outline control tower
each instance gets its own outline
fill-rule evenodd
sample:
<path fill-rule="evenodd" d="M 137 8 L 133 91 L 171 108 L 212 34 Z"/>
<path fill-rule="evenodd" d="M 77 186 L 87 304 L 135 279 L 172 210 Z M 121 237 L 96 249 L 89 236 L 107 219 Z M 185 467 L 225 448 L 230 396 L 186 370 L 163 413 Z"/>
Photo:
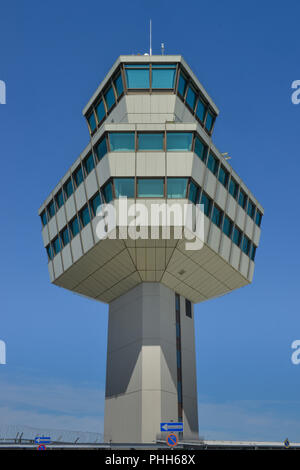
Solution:
<path fill-rule="evenodd" d="M 126 55 L 118 58 L 83 110 L 90 136 L 88 144 L 39 209 L 42 225 L 42 236 L 48 259 L 50 282 L 81 295 L 109 304 L 104 437 L 105 442 L 152 443 L 160 436 L 160 422 L 183 422 L 183 439 L 198 439 L 198 423 L 194 320 L 194 304 L 223 295 L 252 282 L 256 251 L 259 243 L 263 208 L 212 141 L 213 131 L 219 110 L 185 61 L 182 56 Z M 158 224 L 156 236 L 125 237 L 122 224 L 117 225 L 114 237 L 99 238 L 100 209 L 109 203 L 121 213 L 120 205 L 126 196 L 129 207 L 139 203 L 149 207 L 153 204 L 201 205 L 204 224 L 201 249 L 187 249 L 186 241 L 177 237 L 173 225 L 166 237 Z"/>

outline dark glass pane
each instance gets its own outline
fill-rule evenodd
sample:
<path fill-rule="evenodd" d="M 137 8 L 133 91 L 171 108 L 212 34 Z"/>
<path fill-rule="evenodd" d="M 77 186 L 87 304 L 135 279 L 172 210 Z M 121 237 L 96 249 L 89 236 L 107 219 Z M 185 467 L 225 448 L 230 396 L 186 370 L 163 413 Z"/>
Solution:
<path fill-rule="evenodd" d="M 62 245 L 65 247 L 69 242 L 70 241 L 69 236 L 69 231 L 67 226 L 61 233 L 61 237 Z"/>
<path fill-rule="evenodd" d="M 77 187 L 82 183 L 83 179 L 83 173 L 81 165 L 75 170 L 75 172 L 73 174 L 74 184 L 75 182 L 75 187 Z"/>
<path fill-rule="evenodd" d="M 126 67 L 125 74 L 126 72 L 127 88 L 130 89 L 146 89 L 150 88 L 149 73 L 149 66 L 146 68 L 130 69 Z"/>
<path fill-rule="evenodd" d="M 79 224 L 78 219 L 76 216 L 70 223 L 69 225 L 73 239 L 79 232 Z"/>
<path fill-rule="evenodd" d="M 97 160 L 100 161 L 107 152 L 107 147 L 106 138 L 104 137 L 96 147 L 95 149 Z"/>
<path fill-rule="evenodd" d="M 183 75 L 181 73 L 179 77 L 178 88 L 178 92 L 183 98 L 185 93 L 187 85 L 187 81 Z"/>
<path fill-rule="evenodd" d="M 124 90 L 122 78 L 121 74 L 115 79 L 114 83 L 117 93 L 118 98 L 121 94 L 122 94 Z"/>
<path fill-rule="evenodd" d="M 101 202 L 101 198 L 99 193 L 97 193 L 92 199 L 90 203 L 90 205 L 93 218 L 94 217 L 97 215 L 97 210 L 99 206 L 100 208 Z"/>
<path fill-rule="evenodd" d="M 255 221 L 258 226 L 260 227 L 262 219 L 262 215 L 257 209 Z"/>
<path fill-rule="evenodd" d="M 257 247 L 255 245 L 251 244 L 251 248 L 250 255 L 251 260 L 254 261 L 255 259 L 256 249 Z"/>
<path fill-rule="evenodd" d="M 42 226 L 43 225 L 44 227 L 47 223 L 47 216 L 45 211 L 43 211 L 41 215 Z"/>
<path fill-rule="evenodd" d="M 218 178 L 221 183 L 227 188 L 228 182 L 229 174 L 226 169 L 222 166 L 221 165 L 219 172 Z"/>
<path fill-rule="evenodd" d="M 106 115 L 103 101 L 102 99 L 96 107 L 96 112 L 99 124 L 103 119 L 104 119 Z"/>
<path fill-rule="evenodd" d="M 223 229 L 223 231 L 230 239 L 232 234 L 233 225 L 232 221 L 226 216 L 224 218 Z"/>
<path fill-rule="evenodd" d="M 196 113 L 197 116 L 203 124 L 205 116 L 206 108 L 202 101 L 199 99 L 197 106 Z"/>
<path fill-rule="evenodd" d="M 176 66 L 170 64 L 170 65 L 167 66 L 171 68 L 160 68 L 164 66 L 156 65 L 152 65 L 152 88 L 155 89 L 173 89 L 174 87 L 176 71 Z"/>
<path fill-rule="evenodd" d="M 255 206 L 252 202 L 251 200 L 248 200 L 247 214 L 253 219 L 254 219 L 255 211 Z"/>
<path fill-rule="evenodd" d="M 167 133 L 167 151 L 190 151 L 192 147 L 192 143 L 193 135 L 192 133 L 182 132 L 173 132 L 171 133 Z"/>
<path fill-rule="evenodd" d="M 64 203 L 63 193 L 61 189 L 56 195 L 55 197 L 56 205 L 57 209 L 59 209 Z"/>
<path fill-rule="evenodd" d="M 207 217 L 210 217 L 212 202 L 210 198 L 203 192 L 201 196 L 201 204 L 204 204 L 204 212 Z"/>
<path fill-rule="evenodd" d="M 102 191 L 103 191 L 104 199 L 106 203 L 108 203 L 113 200 L 112 184 L 110 181 L 109 183 L 105 185 Z"/>
<path fill-rule="evenodd" d="M 250 242 L 249 238 L 245 235 L 244 234 L 242 246 L 242 251 L 247 255 L 249 255 L 250 247 Z"/>
<path fill-rule="evenodd" d="M 193 111 L 194 111 L 195 106 L 196 102 L 196 94 L 194 90 L 190 85 L 187 92 L 186 101 L 186 102 Z"/>
<path fill-rule="evenodd" d="M 168 178 L 167 181 L 167 197 L 170 198 L 185 198 L 186 196 L 187 184 L 187 178 Z"/>
<path fill-rule="evenodd" d="M 138 181 L 138 197 L 163 197 L 164 195 L 164 180 L 162 179 L 144 179 L 140 178 Z"/>
<path fill-rule="evenodd" d="M 82 227 L 85 227 L 90 221 L 90 216 L 88 206 L 85 206 L 80 212 L 80 219 Z"/>
<path fill-rule="evenodd" d="M 205 163 L 207 154 L 207 148 L 197 136 L 196 135 L 195 142 L 195 150 L 194 148 L 195 153 L 199 156 L 201 160 Z"/>
<path fill-rule="evenodd" d="M 49 204 L 47 209 L 48 211 L 49 221 L 55 214 L 55 207 L 53 199 Z"/>
<path fill-rule="evenodd" d="M 189 200 L 193 202 L 195 204 L 197 204 L 198 200 L 198 186 L 196 186 L 191 180 L 189 188 L 189 197 L 188 195 Z"/>
<path fill-rule="evenodd" d="M 207 166 L 214 175 L 217 175 L 218 171 L 219 162 L 218 161 L 216 157 L 214 157 L 214 155 L 210 153 L 209 156 Z"/>
<path fill-rule="evenodd" d="M 109 133 L 110 149 L 112 151 L 134 151 L 135 149 L 135 135 L 132 131 L 132 133 Z"/>
<path fill-rule="evenodd" d="M 87 117 L 90 128 L 91 132 L 94 132 L 96 128 L 96 122 L 94 113 L 93 112 L 88 118 Z"/>
<path fill-rule="evenodd" d="M 72 181 L 71 179 L 67 179 L 69 180 L 65 183 L 64 187 L 64 191 L 66 199 L 68 199 L 73 193 L 73 186 Z"/>
<path fill-rule="evenodd" d="M 139 133 L 138 136 L 138 149 L 141 150 L 163 150 L 163 140 L 164 134 L 162 133 Z"/>
<path fill-rule="evenodd" d="M 58 237 L 57 237 L 53 240 L 52 244 L 54 255 L 54 256 L 60 252 L 61 248 L 60 241 Z"/>
<path fill-rule="evenodd" d="M 109 112 L 111 108 L 115 103 L 115 97 L 112 86 L 110 87 L 104 95 L 107 108 L 107 109 Z"/>
<path fill-rule="evenodd" d="M 213 123 L 214 116 L 213 118 L 213 116 L 208 110 L 205 124 L 205 127 L 209 133 L 211 131 Z"/>
<path fill-rule="evenodd" d="M 84 161 L 84 166 L 86 175 L 88 175 L 94 168 L 94 159 L 92 154 L 90 154 Z"/>
<path fill-rule="evenodd" d="M 247 200 L 247 196 L 246 195 L 242 189 L 240 189 L 238 201 L 239 205 L 244 209 L 245 209 Z"/>
<path fill-rule="evenodd" d="M 229 192 L 235 199 L 237 198 L 238 190 L 238 185 L 236 181 L 232 178 L 230 180 L 229 188 Z"/>
<path fill-rule="evenodd" d="M 129 198 L 134 198 L 135 194 L 135 182 L 134 178 L 116 178 L 114 179 L 115 193 L 117 199 L 121 196 L 126 196 Z"/>
<path fill-rule="evenodd" d="M 241 241 L 241 237 L 242 235 L 240 230 L 236 227 L 234 227 L 233 234 L 233 242 L 239 247 L 240 247 Z"/>
<path fill-rule="evenodd" d="M 192 318 L 192 309 L 191 300 L 190 302 L 187 298 L 185 301 L 186 307 L 186 316 L 189 316 L 187 317 Z"/>
<path fill-rule="evenodd" d="M 212 222 L 219 227 L 221 227 L 222 222 L 223 212 L 217 207 L 215 205 L 213 209 Z"/>
<path fill-rule="evenodd" d="M 48 259 L 51 260 L 53 259 L 53 250 L 51 245 L 49 244 L 46 248 L 47 253 L 48 255 Z"/>

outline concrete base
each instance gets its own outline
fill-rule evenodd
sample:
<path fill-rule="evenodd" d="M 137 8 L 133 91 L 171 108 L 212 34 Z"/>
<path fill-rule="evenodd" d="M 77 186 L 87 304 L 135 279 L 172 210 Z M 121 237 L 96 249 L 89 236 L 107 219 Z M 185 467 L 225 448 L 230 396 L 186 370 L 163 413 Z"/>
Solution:
<path fill-rule="evenodd" d="M 160 433 L 160 422 L 178 422 L 178 376 L 177 363 L 178 339 L 176 344 L 175 292 L 159 283 L 142 283 L 111 303 L 109 309 L 105 412 L 104 442 L 123 443 L 150 443 L 165 436 Z M 185 299 L 180 297 L 180 306 L 182 397 L 183 405 L 184 439 L 198 439 L 197 387 L 196 382 L 194 320 L 185 314 Z"/>

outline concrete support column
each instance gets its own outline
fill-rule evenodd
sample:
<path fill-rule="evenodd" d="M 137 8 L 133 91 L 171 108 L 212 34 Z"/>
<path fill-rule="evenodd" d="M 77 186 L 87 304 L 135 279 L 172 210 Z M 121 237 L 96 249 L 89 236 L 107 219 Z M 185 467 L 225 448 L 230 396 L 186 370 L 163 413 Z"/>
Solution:
<path fill-rule="evenodd" d="M 176 334 L 175 292 L 159 283 L 142 283 L 110 304 L 109 311 L 105 409 L 104 442 L 148 443 L 155 442 L 160 435 L 160 422 L 178 421 L 178 389 L 177 385 L 178 345 Z M 194 328 L 193 318 L 185 316 L 185 299 L 181 298 L 181 354 L 184 438 L 197 438 L 198 428 Z"/>

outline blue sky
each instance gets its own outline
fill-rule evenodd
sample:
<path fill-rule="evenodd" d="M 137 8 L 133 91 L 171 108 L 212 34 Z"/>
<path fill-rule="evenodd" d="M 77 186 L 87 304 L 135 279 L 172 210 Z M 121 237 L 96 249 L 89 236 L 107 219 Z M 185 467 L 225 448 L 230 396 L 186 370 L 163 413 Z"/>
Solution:
<path fill-rule="evenodd" d="M 0 338 L 7 343 L 7 365 L 0 365 L 0 422 L 5 423 L 102 432 L 105 377 L 107 318 L 107 306 L 75 295 L 51 285 L 48 276 L 46 255 L 42 245 L 40 221 L 37 214 L 39 206 L 89 141 L 88 131 L 81 110 L 119 54 L 143 53 L 148 50 L 148 21 L 151 16 L 153 24 L 153 53 L 160 53 L 160 43 L 164 41 L 167 54 L 181 53 L 221 110 L 215 127 L 214 142 L 221 152 L 230 152 L 232 165 L 265 208 L 261 242 L 256 257 L 256 268 L 253 284 L 223 297 L 196 306 L 197 377 L 198 381 L 200 434 L 207 438 L 283 440 L 287 437 L 300 443 L 300 367 L 291 363 L 291 342 L 300 338 L 299 300 L 299 180 L 300 164 L 299 155 L 300 107 L 291 103 L 291 83 L 300 78 L 299 59 L 299 2 L 250 1 L 168 2 L 162 0 L 121 2 L 75 1 L 12 1 L 1 6 L 0 25 L 0 78 L 7 84 L 7 105 L 0 105 L 1 209 Z"/>

